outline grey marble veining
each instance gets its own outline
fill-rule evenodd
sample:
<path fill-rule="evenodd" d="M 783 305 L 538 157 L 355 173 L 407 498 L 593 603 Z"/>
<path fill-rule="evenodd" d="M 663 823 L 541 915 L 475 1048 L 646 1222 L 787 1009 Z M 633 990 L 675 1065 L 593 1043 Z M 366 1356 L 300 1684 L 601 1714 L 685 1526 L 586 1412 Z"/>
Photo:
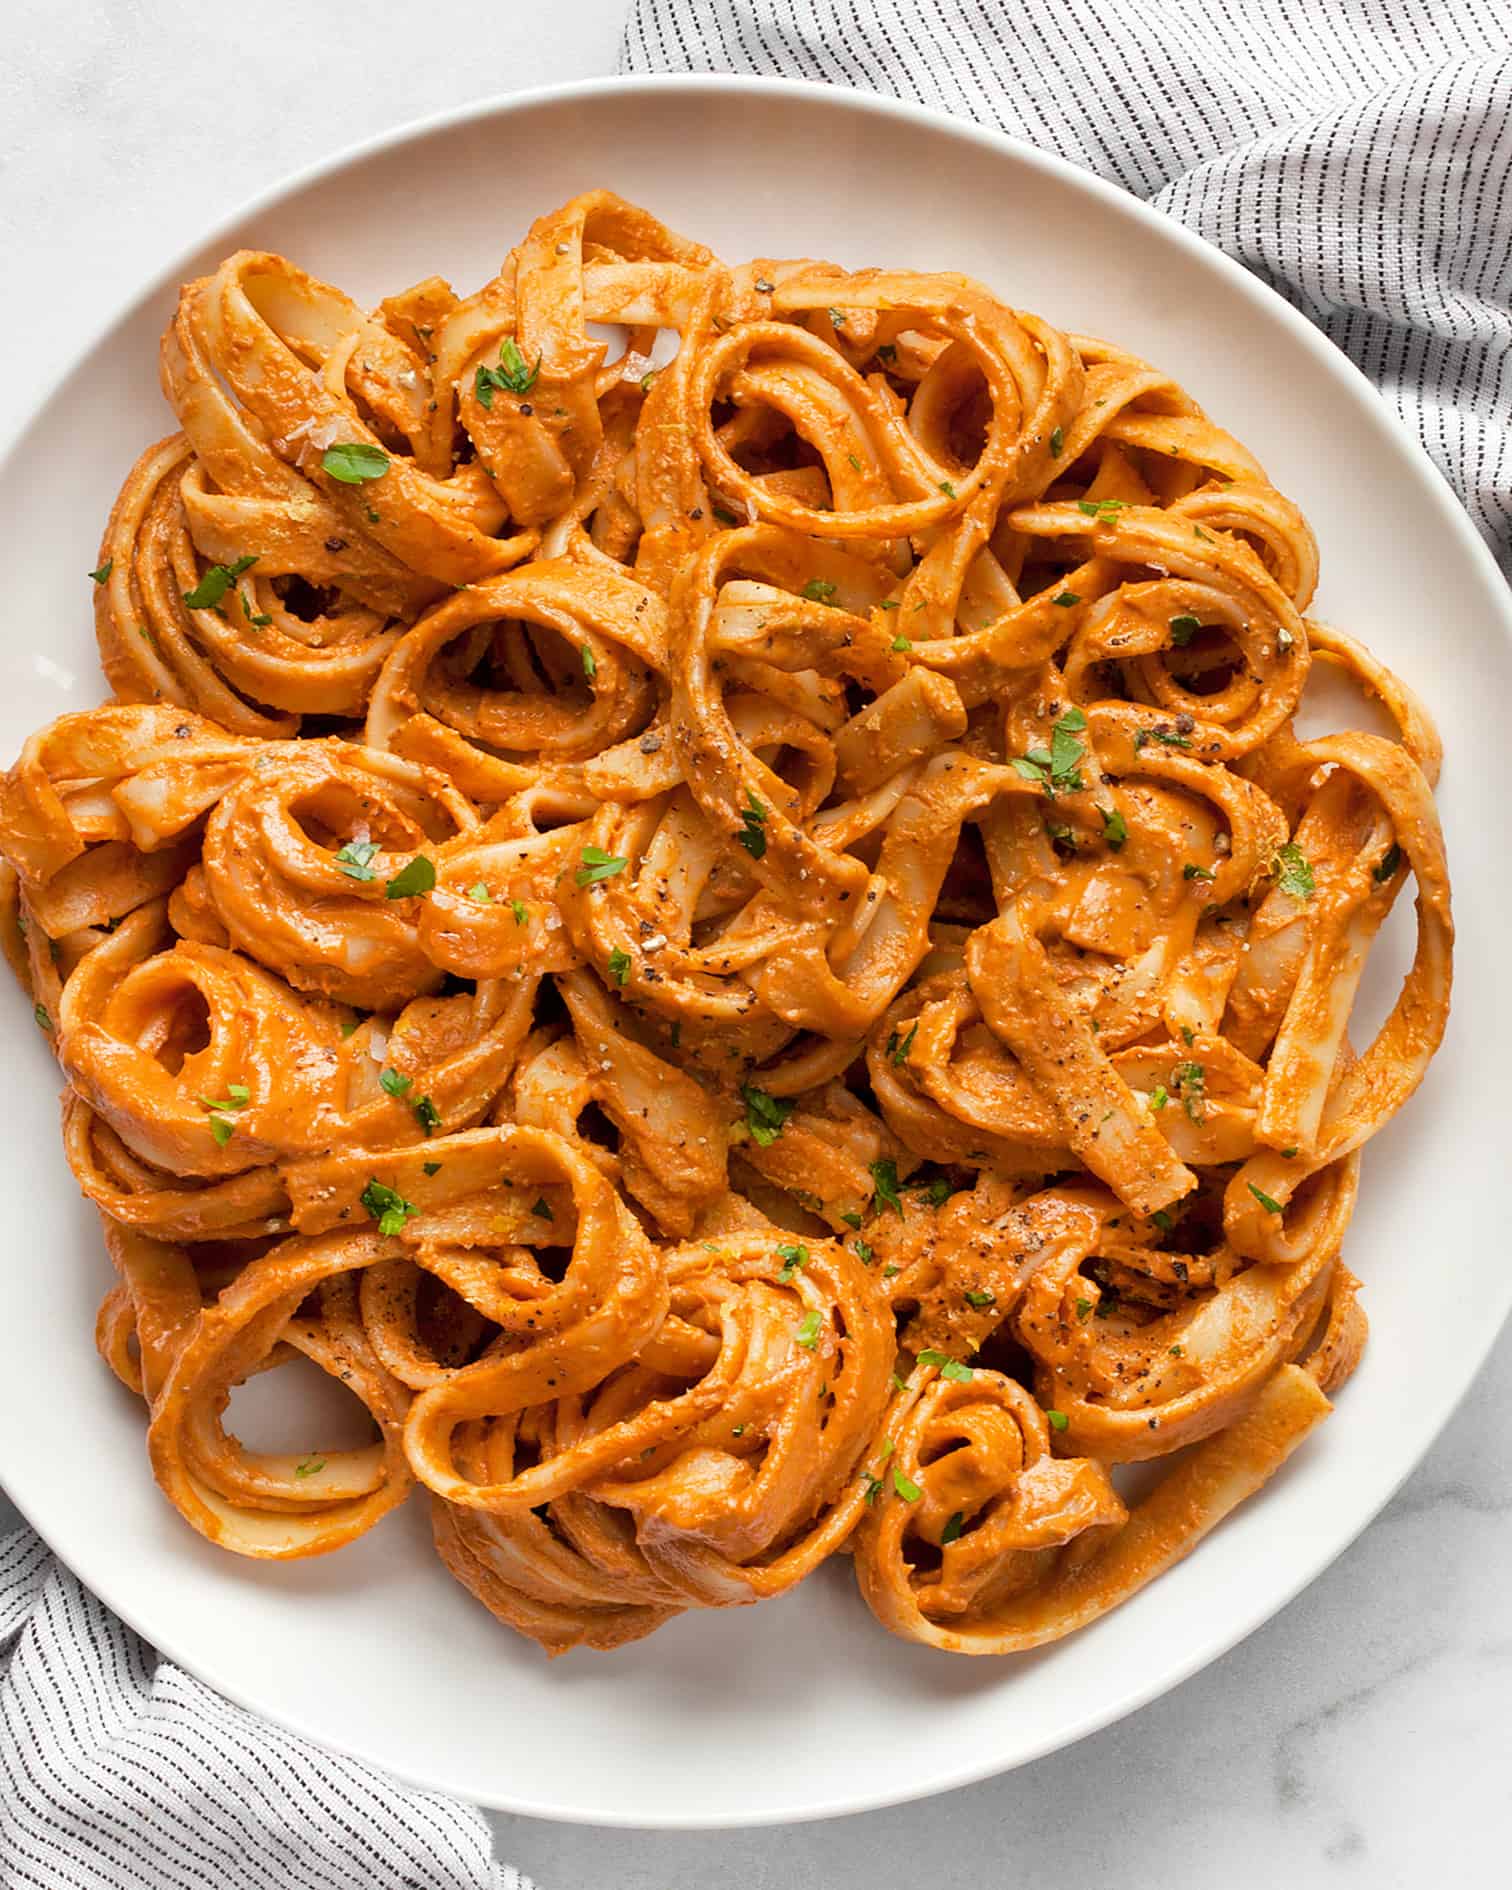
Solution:
<path fill-rule="evenodd" d="M 1382 1890 L 1425 1890 L 1452 1878 L 1489 1889 L 1508 1881 L 1512 1825 L 1512 1344 L 1504 1341 L 1442 1440 L 1373 1528 L 1283 1614 L 1185 1686 L 1121 1724 L 1016 1774 L 924 1803 L 817 1826 L 685 1837 L 600 1831 L 498 1817 L 499 1854 L 536 1875 L 544 1890 L 885 1890 L 907 1884 L 1049 1890 L 1248 1890 L 1340 1884 Z M 7 260 L 0 440 L 126 293 L 200 229 L 290 170 L 399 121 L 500 90 L 611 70 L 622 0 L 555 0 L 551 7 L 431 0 L 424 6 L 317 7 L 283 0 L 10 0 L 0 16 L 0 252 Z"/>

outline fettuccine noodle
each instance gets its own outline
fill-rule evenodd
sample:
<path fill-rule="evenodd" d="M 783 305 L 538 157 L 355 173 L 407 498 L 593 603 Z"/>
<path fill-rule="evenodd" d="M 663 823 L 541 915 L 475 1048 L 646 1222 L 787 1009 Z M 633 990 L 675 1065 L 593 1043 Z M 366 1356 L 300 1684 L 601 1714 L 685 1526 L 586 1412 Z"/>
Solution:
<path fill-rule="evenodd" d="M 1366 1142 L 1410 1097 L 1443 1033 L 1450 992 L 1450 896 L 1433 792 L 1441 750 L 1424 709 L 1351 635 L 1308 616 L 1318 565 L 1309 526 L 1249 454 L 1166 376 L 1111 344 L 1059 332 L 962 276 L 767 259 L 734 268 L 605 190 L 540 218 L 494 279 L 465 300 L 434 278 L 367 310 L 277 255 L 241 251 L 183 290 L 161 363 L 179 430 L 143 454 L 119 494 L 93 575 L 99 655 L 115 699 L 36 733 L 0 788 L 6 947 L 65 1074 L 64 1144 L 116 1268 L 97 1323 L 100 1353 L 145 1407 L 152 1474 L 189 1525 L 238 1554 L 290 1559 L 342 1547 L 423 1485 L 442 1562 L 495 1616 L 553 1653 L 640 1638 L 683 1610 L 759 1601 L 847 1551 L 867 1606 L 894 1634 L 960 1653 L 1005 1653 L 1061 1638 L 1135 1593 L 1262 1484 L 1323 1419 L 1365 1342 L 1356 1280 L 1341 1258 Z M 303 1358 L 366 1407 L 368 1442 L 262 1451 L 226 1428 L 233 1388 Z M 1416 884 L 1417 948 L 1394 1006 L 1367 1045 L 1348 1026 L 1370 945 L 1409 877 Z M 1299 736 L 1293 716 L 1319 663 L 1383 708 L 1393 732 Z"/>

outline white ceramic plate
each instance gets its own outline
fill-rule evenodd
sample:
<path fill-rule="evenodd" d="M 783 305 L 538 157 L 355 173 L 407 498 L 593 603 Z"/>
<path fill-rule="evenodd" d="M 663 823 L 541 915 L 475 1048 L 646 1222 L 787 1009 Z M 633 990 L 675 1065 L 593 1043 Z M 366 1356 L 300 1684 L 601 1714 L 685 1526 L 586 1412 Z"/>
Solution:
<path fill-rule="evenodd" d="M 109 502 L 136 453 L 173 424 L 157 388 L 156 347 L 178 284 L 241 244 L 280 250 L 366 301 L 437 270 L 468 289 L 489 276 L 532 216 L 591 185 L 607 184 L 730 257 L 780 253 L 968 272 L 1064 327 L 1112 337 L 1168 370 L 1251 448 L 1316 526 L 1325 571 L 1318 609 L 1360 633 L 1424 695 L 1448 739 L 1443 793 L 1461 932 L 1454 1019 L 1444 1050 L 1411 1108 L 1372 1145 L 1347 1256 L 1365 1281 L 1373 1339 L 1336 1415 L 1272 1485 L 1172 1572 L 1111 1617 L 1055 1649 L 1005 1662 L 957 1660 L 890 1639 L 860 1604 L 843 1557 L 779 1603 L 682 1619 L 635 1647 L 551 1663 L 480 1610 L 435 1562 L 418 1500 L 346 1552 L 300 1565 L 257 1565 L 214 1550 L 159 1497 L 144 1459 L 142 1413 L 95 1358 L 91 1324 L 109 1269 L 58 1146 L 53 1066 L 18 995 L 0 1000 L 9 1081 L 0 1162 L 10 1276 L 0 1337 L 0 1475 L 17 1504 L 86 1583 L 163 1651 L 231 1697 L 316 1739 L 439 1789 L 535 1816 L 641 1826 L 714 1826 L 835 1815 L 948 1788 L 1044 1755 L 1148 1701 L 1224 1651 L 1288 1600 L 1358 1533 L 1420 1458 L 1466 1388 L 1512 1301 L 1502 1235 L 1511 1011 L 1503 987 L 1506 893 L 1504 811 L 1495 798 L 1512 677 L 1508 600 L 1493 566 L 1449 492 L 1351 366 L 1280 300 L 1215 251 L 1120 193 L 1043 154 L 921 111 L 815 87 L 701 79 L 587 84 L 469 109 L 340 158 L 254 206 L 166 271 L 77 364 L 0 469 L 0 559 L 7 607 L 0 653 L 0 756 L 49 718 L 100 699 L 87 578 Z"/>

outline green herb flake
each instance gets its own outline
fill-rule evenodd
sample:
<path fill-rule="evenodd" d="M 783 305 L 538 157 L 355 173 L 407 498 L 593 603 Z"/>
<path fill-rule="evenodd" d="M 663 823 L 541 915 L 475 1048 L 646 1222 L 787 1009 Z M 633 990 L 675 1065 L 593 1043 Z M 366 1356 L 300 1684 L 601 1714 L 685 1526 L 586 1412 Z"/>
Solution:
<path fill-rule="evenodd" d="M 741 815 L 742 828 L 735 836 L 736 841 L 755 859 L 762 859 L 767 849 L 767 837 L 764 827 L 768 811 L 762 802 L 748 790 L 747 795 L 748 805 Z"/>
<path fill-rule="evenodd" d="M 1128 837 L 1127 825 L 1122 812 L 1115 808 L 1098 808 L 1103 824 L 1103 839 L 1113 852 L 1121 851 Z"/>
<path fill-rule="evenodd" d="M 782 1132 L 795 1106 L 792 1102 L 777 1098 L 754 1086 L 742 1085 L 740 1094 L 746 1108 L 746 1125 L 753 1139 L 761 1147 L 770 1146 Z"/>
<path fill-rule="evenodd" d="M 473 903 L 480 905 L 489 905 L 493 903 L 492 895 L 486 883 L 480 880 L 467 889 L 467 898 Z"/>
<path fill-rule="evenodd" d="M 1149 1093 L 1150 1103 L 1153 1110 L 1158 1111 L 1164 1109 L 1168 1104 L 1170 1099 L 1168 1090 L 1163 1084 L 1157 1083 Z"/>
<path fill-rule="evenodd" d="M 950 1516 L 941 1532 L 940 1539 L 940 1547 L 947 1546 L 961 1537 L 964 1521 L 964 1512 L 956 1511 Z"/>
<path fill-rule="evenodd" d="M 1252 1182 L 1246 1184 L 1254 1198 L 1267 1213 L 1280 1216 L 1284 1213 L 1283 1205 L 1262 1190 Z"/>
<path fill-rule="evenodd" d="M 1186 1113 L 1192 1122 L 1201 1122 L 1205 1116 L 1205 1070 L 1203 1065 L 1194 1061 L 1187 1061 L 1174 1066 L 1170 1080 L 1175 1091 L 1182 1099 Z"/>
<path fill-rule="evenodd" d="M 933 1349 L 926 1349 L 917 1355 L 920 1364 L 937 1368 L 942 1378 L 954 1382 L 970 1382 L 974 1376 L 972 1368 L 944 1353 Z"/>
<path fill-rule="evenodd" d="M 890 648 L 893 653 L 906 653 L 912 650 L 913 644 L 906 635 L 898 634 L 891 643 Z"/>
<path fill-rule="evenodd" d="M 806 600 L 824 604 L 832 604 L 837 592 L 837 586 L 832 582 L 812 577 L 803 587 L 801 594 Z"/>
<path fill-rule="evenodd" d="M 892 1471 L 892 1483 L 897 1495 L 907 1502 L 916 1502 L 922 1497 L 922 1489 L 918 1484 L 904 1474 L 902 1470 L 895 1466 Z"/>
<path fill-rule="evenodd" d="M 315 1474 L 326 1467 L 326 1459 L 305 1459 L 295 1466 L 294 1474 L 297 1478 L 302 1479 Z"/>
<path fill-rule="evenodd" d="M 580 856 L 583 863 L 574 875 L 578 886 L 585 886 L 607 880 L 624 870 L 628 862 L 625 857 L 612 855 L 597 846 L 588 845 L 583 848 Z"/>
<path fill-rule="evenodd" d="M 113 558 L 106 560 L 103 564 L 89 573 L 91 578 L 97 586 L 103 586 L 109 578 L 113 567 Z"/>
<path fill-rule="evenodd" d="M 610 953 L 607 962 L 607 971 L 609 978 L 622 990 L 628 982 L 632 962 L 629 955 L 622 949 L 616 946 Z"/>
<path fill-rule="evenodd" d="M 51 1032 L 52 1024 L 49 1014 L 41 1003 L 36 1003 L 33 1012 L 34 1019 L 40 1028 L 47 1032 Z"/>
<path fill-rule="evenodd" d="M 597 668 L 596 656 L 591 646 L 584 644 L 580 650 L 581 665 L 585 677 L 591 681 L 596 676 Z"/>
<path fill-rule="evenodd" d="M 551 1207 L 544 1197 L 538 1197 L 531 1207 L 530 1212 L 532 1216 L 551 1222 L 555 1221 Z"/>
<path fill-rule="evenodd" d="M 230 564 L 213 564 L 206 570 L 198 584 L 191 590 L 182 593 L 185 604 L 192 609 L 217 609 L 229 589 L 239 576 L 258 562 L 257 555 L 247 555 Z"/>
<path fill-rule="evenodd" d="M 948 480 L 942 480 L 938 483 L 940 491 L 953 500 L 958 496 L 954 484 Z"/>
<path fill-rule="evenodd" d="M 1064 590 L 1056 595 L 1051 601 L 1055 606 L 1063 608 L 1072 608 L 1082 601 L 1080 595 L 1069 590 Z"/>
<path fill-rule="evenodd" d="M 816 1309 L 812 1309 L 805 1314 L 796 1331 L 795 1340 L 799 1346 L 811 1352 L 817 1349 L 822 1314 Z"/>
<path fill-rule="evenodd" d="M 380 1086 L 391 1098 L 401 1099 L 412 1086 L 414 1079 L 393 1069 L 384 1069 L 380 1075 Z"/>
<path fill-rule="evenodd" d="M 528 920 L 528 912 L 525 902 L 517 898 L 512 898 L 509 903 L 514 920 L 517 926 L 524 927 Z"/>
<path fill-rule="evenodd" d="M 778 1275 L 778 1283 L 785 1284 L 790 1282 L 798 1270 L 807 1264 L 810 1257 L 809 1248 L 801 1243 L 783 1243 L 776 1248 L 777 1256 L 783 1260 L 784 1264 Z"/>
<path fill-rule="evenodd" d="M 1212 881 L 1215 877 L 1214 871 L 1198 864 L 1188 862 L 1183 867 L 1183 879 L 1190 881 L 1195 880 Z"/>
<path fill-rule="evenodd" d="M 967 1304 L 977 1309 L 984 1309 L 995 1304 L 995 1294 L 989 1290 L 969 1289 L 964 1292 L 964 1298 Z"/>
<path fill-rule="evenodd" d="M 1052 458 L 1060 458 L 1064 445 L 1064 429 L 1060 426 L 1056 426 L 1052 431 L 1049 438 L 1049 447 Z"/>
<path fill-rule="evenodd" d="M 1373 871 L 1373 878 L 1376 883 L 1383 884 L 1393 878 L 1401 866 L 1402 858 L 1402 851 L 1399 844 L 1394 843 Z"/>
<path fill-rule="evenodd" d="M 334 856 L 336 865 L 347 877 L 360 882 L 371 881 L 377 876 L 370 863 L 379 851 L 377 844 L 369 841 L 352 841 L 343 846 Z"/>
<path fill-rule="evenodd" d="M 410 860 L 385 886 L 386 897 L 391 900 L 428 894 L 434 887 L 437 879 L 434 863 L 422 853 Z"/>
<path fill-rule="evenodd" d="M 361 1204 L 371 1216 L 378 1221 L 378 1230 L 382 1236 L 391 1237 L 401 1234 L 409 1218 L 419 1214 L 420 1209 L 395 1190 L 371 1176 L 360 1196 Z"/>
<path fill-rule="evenodd" d="M 906 1062 L 917 1036 L 918 1026 L 916 1021 L 904 1038 L 900 1042 L 895 1032 L 889 1041 L 888 1054 L 890 1062 L 895 1066 L 901 1066 Z"/>
<path fill-rule="evenodd" d="M 899 1188 L 895 1161 L 890 1157 L 869 1164 L 869 1171 L 873 1179 L 874 1189 L 871 1212 L 880 1213 L 884 1207 L 890 1207 L 901 1216 L 904 1210 Z"/>
<path fill-rule="evenodd" d="M 443 1164 L 438 1161 L 427 1161 L 422 1164 L 423 1173 L 429 1178 L 441 1171 Z"/>
<path fill-rule="evenodd" d="M 1170 618 L 1169 623 L 1173 647 L 1184 648 L 1189 646 L 1202 627 L 1200 619 L 1190 614 L 1183 614 Z"/>
<path fill-rule="evenodd" d="M 1294 841 L 1288 841 L 1278 852 L 1272 864 L 1272 873 L 1280 890 L 1304 902 L 1310 898 L 1315 890 L 1315 878 L 1312 866 Z"/>
<path fill-rule="evenodd" d="M 1051 1409 L 1044 1413 L 1051 1428 L 1057 1432 L 1065 1432 L 1069 1426 L 1069 1418 L 1067 1414 L 1059 1410 Z"/>
<path fill-rule="evenodd" d="M 328 446 L 322 455 L 321 468 L 331 477 L 344 484 L 356 485 L 381 478 L 389 471 L 390 462 L 387 453 L 378 446 L 363 442 L 349 442 Z"/>
<path fill-rule="evenodd" d="M 427 1138 L 441 1125 L 442 1119 L 430 1096 L 422 1096 L 410 1104 L 417 1121 Z"/>

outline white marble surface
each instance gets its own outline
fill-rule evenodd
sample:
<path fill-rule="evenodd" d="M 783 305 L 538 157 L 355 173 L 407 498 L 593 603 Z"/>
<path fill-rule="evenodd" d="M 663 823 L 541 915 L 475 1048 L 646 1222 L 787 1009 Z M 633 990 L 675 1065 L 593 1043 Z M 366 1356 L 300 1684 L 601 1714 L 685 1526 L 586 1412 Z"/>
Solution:
<path fill-rule="evenodd" d="M 1445 1437 L 1371 1531 L 1283 1615 L 1201 1676 L 1123 1724 L 1013 1776 L 919 1805 L 818 1826 L 692 1837 L 612 1833 L 499 1817 L 499 1854 L 534 1874 L 546 1890 L 884 1890 L 893 1885 L 1035 1885 L 1037 1890 L 1228 1890 L 1352 1883 L 1374 1890 L 1417 1890 L 1452 1877 L 1488 1887 L 1507 1882 L 1512 1822 L 1512 1344 L 1505 1339 Z M 488 93 L 612 70 L 623 0 L 555 0 L 548 6 L 454 0 L 321 7 L 290 0 L 7 0 L 0 80 L 0 254 L 6 259 L 0 441 L 113 306 L 189 236 L 289 170 L 398 122 Z"/>

